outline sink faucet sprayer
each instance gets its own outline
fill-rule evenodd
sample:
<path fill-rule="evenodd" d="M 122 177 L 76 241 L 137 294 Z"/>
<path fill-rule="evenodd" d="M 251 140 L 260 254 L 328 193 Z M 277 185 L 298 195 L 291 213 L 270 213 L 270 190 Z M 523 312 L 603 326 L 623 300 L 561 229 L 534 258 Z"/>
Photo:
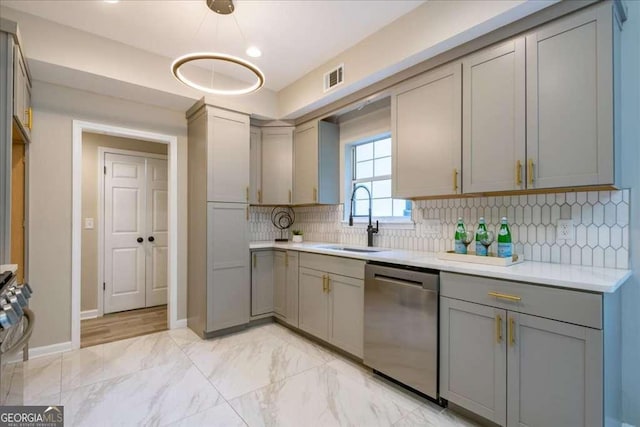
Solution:
<path fill-rule="evenodd" d="M 367 227 L 367 236 L 368 234 L 367 243 L 368 247 L 373 247 L 373 234 L 379 231 L 378 221 L 376 221 L 376 227 L 373 227 L 372 222 L 372 196 L 370 190 L 366 186 L 362 185 L 358 185 L 354 187 L 351 197 L 350 211 L 349 220 L 349 226 L 353 226 L 353 218 L 354 202 L 355 194 L 358 189 L 362 188 L 366 190 L 368 194 L 368 215 L 369 223 Z"/>

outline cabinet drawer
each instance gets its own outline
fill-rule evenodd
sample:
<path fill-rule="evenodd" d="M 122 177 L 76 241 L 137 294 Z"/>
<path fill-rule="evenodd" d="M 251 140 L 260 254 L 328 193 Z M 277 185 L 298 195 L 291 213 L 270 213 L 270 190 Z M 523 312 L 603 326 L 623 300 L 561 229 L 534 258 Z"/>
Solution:
<path fill-rule="evenodd" d="M 598 329 L 602 329 L 602 298 L 600 294 L 560 289 L 530 284 L 457 274 L 441 272 L 440 279 L 442 296 L 468 301 L 522 313 L 534 315 Z M 491 296 L 491 292 L 519 298 L 519 300 L 513 300 Z"/>
<path fill-rule="evenodd" d="M 333 256 L 307 253 L 302 252 L 300 255 L 300 266 L 312 269 L 359 279 L 364 279 L 364 270 L 365 262 L 361 260 L 357 260 Z"/>

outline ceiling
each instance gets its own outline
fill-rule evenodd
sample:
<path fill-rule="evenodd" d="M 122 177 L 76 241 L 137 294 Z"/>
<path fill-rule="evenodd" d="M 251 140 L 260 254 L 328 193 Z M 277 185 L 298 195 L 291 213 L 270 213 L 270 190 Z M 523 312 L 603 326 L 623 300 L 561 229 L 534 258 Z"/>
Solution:
<path fill-rule="evenodd" d="M 348 48 L 420 5 L 424 0 L 235 0 L 235 14 L 223 16 L 213 13 L 206 5 L 204 0 L 122 0 L 116 4 L 98 0 L 2 0 L 2 5 L 166 57 L 173 58 L 195 51 L 218 51 L 242 57 L 258 65 L 266 75 L 266 87 L 278 91 L 287 86 Z M 262 52 L 261 58 L 249 58 L 245 52 L 247 44 L 257 45 Z"/>

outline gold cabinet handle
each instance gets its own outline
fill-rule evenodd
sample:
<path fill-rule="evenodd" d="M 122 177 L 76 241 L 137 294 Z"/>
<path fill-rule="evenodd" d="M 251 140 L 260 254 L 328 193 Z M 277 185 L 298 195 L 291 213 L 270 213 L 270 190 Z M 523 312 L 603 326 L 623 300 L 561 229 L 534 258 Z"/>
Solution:
<path fill-rule="evenodd" d="M 324 274 L 322 278 L 323 282 L 323 292 L 327 292 L 327 276 L 325 275 Z"/>
<path fill-rule="evenodd" d="M 292 191 L 290 190 L 289 189 L 288 196 L 289 203 L 292 203 Z"/>
<path fill-rule="evenodd" d="M 252 255 L 253 261 L 253 267 L 256 268 L 257 266 L 257 257 L 255 253 Z"/>
<path fill-rule="evenodd" d="M 25 110 L 26 119 L 26 127 L 30 130 L 32 130 L 32 121 L 33 123 L 32 114 L 32 109 L 30 106 L 29 108 Z"/>
<path fill-rule="evenodd" d="M 533 159 L 529 159 L 528 164 L 527 172 L 528 174 L 528 183 L 529 185 L 533 185 L 534 179 L 534 164 Z"/>
<path fill-rule="evenodd" d="M 246 220 L 249 221 L 249 206 L 247 206 L 246 209 Z"/>
<path fill-rule="evenodd" d="M 514 346 L 515 344 L 515 322 L 514 318 L 509 318 L 509 342 L 511 346 Z"/>
<path fill-rule="evenodd" d="M 285 267 L 288 267 L 288 252 L 285 252 Z"/>
<path fill-rule="evenodd" d="M 317 189 L 315 186 L 313 189 L 313 201 L 316 202 L 317 202 Z"/>
<path fill-rule="evenodd" d="M 501 343 L 503 338 L 502 333 L 502 317 L 498 314 L 495 319 L 496 333 L 496 339 L 497 343 Z"/>
<path fill-rule="evenodd" d="M 457 176 L 458 178 L 458 173 L 457 169 L 454 168 L 453 173 L 453 185 L 454 193 L 457 193 L 458 187 L 458 181 Z"/>
<path fill-rule="evenodd" d="M 258 189 L 257 194 L 258 203 L 262 203 L 262 193 L 260 189 L 259 191 Z"/>
<path fill-rule="evenodd" d="M 247 186 L 246 189 L 246 200 L 248 203 L 249 199 L 249 186 Z"/>
<path fill-rule="evenodd" d="M 504 299 L 512 301 L 521 301 L 521 297 L 495 292 L 489 292 L 488 295 L 494 297 L 502 299 Z"/>
<path fill-rule="evenodd" d="M 327 293 L 330 293 L 331 291 L 331 285 L 330 280 L 331 280 L 329 275 L 327 275 Z"/>
<path fill-rule="evenodd" d="M 516 184 L 519 188 L 522 184 L 522 164 L 519 159 L 518 161 L 517 159 L 516 166 Z"/>

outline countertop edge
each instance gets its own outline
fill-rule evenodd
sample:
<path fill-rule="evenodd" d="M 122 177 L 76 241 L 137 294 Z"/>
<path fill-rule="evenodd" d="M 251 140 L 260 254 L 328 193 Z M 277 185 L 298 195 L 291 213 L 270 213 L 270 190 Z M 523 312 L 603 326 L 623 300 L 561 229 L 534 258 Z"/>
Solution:
<path fill-rule="evenodd" d="M 629 270 L 545 263 L 530 261 L 508 267 L 499 267 L 442 260 L 438 259 L 436 253 L 414 251 L 395 249 L 384 249 L 380 252 L 370 253 L 352 253 L 317 247 L 319 245 L 341 245 L 337 243 L 316 242 L 292 243 L 265 241 L 250 242 L 250 250 L 271 249 L 291 250 L 368 261 L 381 262 L 433 269 L 453 273 L 463 274 L 529 283 L 587 292 L 604 293 L 615 293 L 631 276 L 633 271 Z M 612 276 L 601 278 L 597 281 L 590 281 L 579 278 L 551 277 L 538 274 L 518 272 L 522 267 L 531 269 L 537 267 L 541 270 L 556 270 L 549 273 L 564 274 L 569 276 L 578 274 L 593 273 L 606 274 Z"/>

